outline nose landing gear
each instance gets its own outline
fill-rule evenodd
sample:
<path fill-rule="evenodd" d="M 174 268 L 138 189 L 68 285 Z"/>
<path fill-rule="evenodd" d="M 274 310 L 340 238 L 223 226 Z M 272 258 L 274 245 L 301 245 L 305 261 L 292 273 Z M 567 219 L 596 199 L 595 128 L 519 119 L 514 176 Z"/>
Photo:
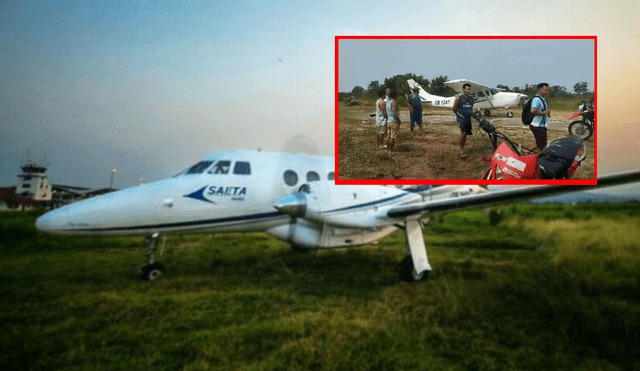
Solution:
<path fill-rule="evenodd" d="M 139 272 L 141 279 L 145 281 L 152 281 L 160 278 L 165 271 L 163 264 L 155 261 L 155 254 L 158 242 L 160 235 L 159 233 L 155 233 L 145 238 L 145 242 L 147 245 L 147 249 L 148 263 L 141 268 Z"/>

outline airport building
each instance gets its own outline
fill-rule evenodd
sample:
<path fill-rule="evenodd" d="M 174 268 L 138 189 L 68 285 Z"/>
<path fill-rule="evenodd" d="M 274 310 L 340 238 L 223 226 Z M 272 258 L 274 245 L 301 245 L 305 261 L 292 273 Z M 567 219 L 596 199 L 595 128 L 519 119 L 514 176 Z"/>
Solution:
<path fill-rule="evenodd" d="M 82 199 L 92 197 L 113 191 L 113 188 L 108 188 L 92 190 L 90 188 L 55 184 L 49 184 L 46 173 L 47 167 L 27 159 L 21 168 L 22 172 L 18 176 L 18 183 L 16 187 L 0 188 L 0 211 L 5 210 L 22 210 L 37 207 L 49 207 L 53 208 Z"/>
<path fill-rule="evenodd" d="M 18 175 L 19 180 L 16 189 L 16 196 L 29 199 L 36 201 L 52 201 L 52 187 L 48 182 L 46 172 L 47 168 L 34 162 L 28 161 L 21 167 L 22 173 Z"/>

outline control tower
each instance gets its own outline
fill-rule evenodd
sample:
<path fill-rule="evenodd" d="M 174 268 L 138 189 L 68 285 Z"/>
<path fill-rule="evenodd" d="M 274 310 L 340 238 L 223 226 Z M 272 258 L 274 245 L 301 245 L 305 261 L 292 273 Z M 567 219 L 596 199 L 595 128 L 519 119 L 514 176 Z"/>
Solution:
<path fill-rule="evenodd" d="M 30 160 L 27 158 L 21 168 L 22 169 L 22 173 L 18 175 L 19 181 L 15 192 L 18 197 L 28 198 L 37 201 L 51 201 L 52 197 L 52 186 L 48 183 L 46 173 L 47 167 Z"/>

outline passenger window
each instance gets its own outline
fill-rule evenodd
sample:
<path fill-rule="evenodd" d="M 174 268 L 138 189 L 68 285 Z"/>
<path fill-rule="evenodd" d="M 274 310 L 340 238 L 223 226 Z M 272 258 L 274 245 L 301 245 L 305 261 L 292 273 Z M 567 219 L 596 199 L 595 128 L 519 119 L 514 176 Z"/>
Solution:
<path fill-rule="evenodd" d="M 250 164 L 249 162 L 245 162 L 237 161 L 234 167 L 233 174 L 248 175 L 252 174 L 251 173 L 250 168 Z"/>
<path fill-rule="evenodd" d="M 199 174 L 204 172 L 213 162 L 214 161 L 201 161 L 195 165 L 190 168 L 186 173 L 187 174 Z"/>
<path fill-rule="evenodd" d="M 320 179 L 320 177 L 318 173 L 314 171 L 309 171 L 306 176 L 307 180 L 307 182 L 319 181 Z"/>
<path fill-rule="evenodd" d="M 296 173 L 292 170 L 286 170 L 283 175 L 284 181 L 287 185 L 292 186 L 296 185 L 298 181 L 298 177 Z"/>
<path fill-rule="evenodd" d="M 225 160 L 221 161 L 218 161 L 214 166 L 209 172 L 211 174 L 228 174 L 230 167 L 231 161 Z"/>
<path fill-rule="evenodd" d="M 329 172 L 328 175 L 328 180 L 335 180 L 335 173 L 333 172 Z"/>

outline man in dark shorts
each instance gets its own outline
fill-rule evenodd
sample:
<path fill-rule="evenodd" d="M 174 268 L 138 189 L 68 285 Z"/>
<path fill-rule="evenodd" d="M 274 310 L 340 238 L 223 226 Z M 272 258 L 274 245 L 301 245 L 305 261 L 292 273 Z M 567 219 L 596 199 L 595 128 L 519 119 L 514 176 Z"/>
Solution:
<path fill-rule="evenodd" d="M 463 92 L 456 97 L 453 106 L 453 111 L 456 115 L 457 121 L 460 127 L 461 133 L 459 140 L 457 142 L 460 148 L 460 153 L 461 159 L 466 159 L 467 155 L 464 150 L 465 145 L 466 143 L 467 135 L 472 135 L 471 116 L 474 102 L 473 98 L 470 94 L 471 86 L 468 82 L 463 85 Z"/>
<path fill-rule="evenodd" d="M 411 134 L 413 134 L 414 126 L 417 125 L 419 129 L 419 133 L 423 135 L 422 122 L 422 106 L 421 100 L 418 94 L 419 89 L 417 86 L 412 88 L 412 95 L 407 98 L 407 102 L 410 112 L 410 126 Z"/>
<path fill-rule="evenodd" d="M 537 145 L 531 150 L 535 152 L 541 152 L 547 145 L 547 131 L 550 114 L 546 101 L 544 97 L 549 93 L 548 83 L 541 83 L 537 85 L 538 93 L 532 98 L 531 107 L 531 112 L 534 116 L 534 117 L 530 125 L 530 129 L 534 136 Z"/>

